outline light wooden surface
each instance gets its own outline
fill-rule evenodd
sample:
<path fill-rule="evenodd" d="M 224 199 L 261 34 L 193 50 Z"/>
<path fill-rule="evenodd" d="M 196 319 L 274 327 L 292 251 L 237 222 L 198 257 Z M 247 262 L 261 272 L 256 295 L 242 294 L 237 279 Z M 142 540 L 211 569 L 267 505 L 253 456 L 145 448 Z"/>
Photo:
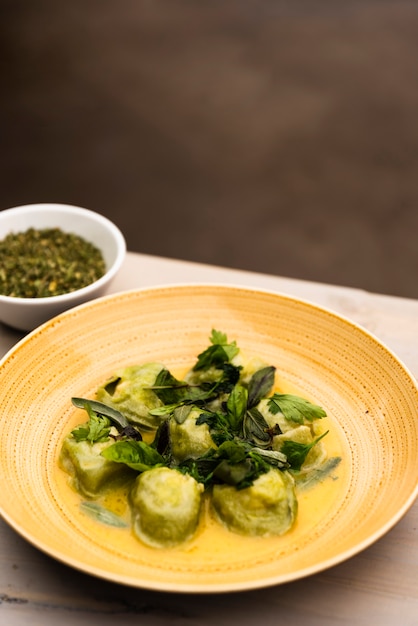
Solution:
<path fill-rule="evenodd" d="M 355 557 L 323 573 L 285 585 L 245 593 L 216 595 L 180 595 L 152 592 L 115 585 L 87 576 L 53 560 L 31 546 L 0 520 L 0 624 L 10 626 L 24 625 L 39 626 L 73 625 L 106 626 L 110 624 L 152 626 L 162 626 L 170 622 L 177 625 L 218 626 L 272 626 L 277 624 L 318 626 L 339 625 L 418 626 L 418 503 L 414 504 L 401 521 L 379 541 Z M 404 363 L 414 375 L 418 377 L 418 301 L 375 294 L 358 290 L 214 267 L 130 253 L 121 273 L 112 284 L 112 292 L 160 284 L 195 283 L 224 283 L 263 288 L 289 294 L 329 308 L 360 324 L 386 344 Z M 4 354 L 23 335 L 0 325 L 0 354 Z"/>

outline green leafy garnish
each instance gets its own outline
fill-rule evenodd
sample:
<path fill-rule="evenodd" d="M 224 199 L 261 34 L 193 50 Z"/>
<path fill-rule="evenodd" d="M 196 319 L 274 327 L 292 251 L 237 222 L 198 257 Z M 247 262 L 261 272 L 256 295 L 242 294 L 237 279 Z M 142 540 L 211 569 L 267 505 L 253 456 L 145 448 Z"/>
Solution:
<path fill-rule="evenodd" d="M 186 420 L 192 410 L 192 405 L 188 405 L 184 404 L 175 407 L 172 414 L 175 421 L 179 424 L 183 424 Z"/>
<path fill-rule="evenodd" d="M 193 368 L 194 371 L 209 369 L 211 367 L 220 368 L 225 362 L 229 362 L 240 352 L 235 341 L 229 342 L 225 333 L 213 329 L 209 338 L 212 345 L 199 354 L 197 358 L 198 359 Z"/>
<path fill-rule="evenodd" d="M 306 444 L 290 440 L 285 440 L 282 445 L 281 452 L 285 454 L 288 462 L 291 468 L 295 470 L 300 470 L 309 452 L 328 432 L 327 431 L 308 444 Z"/>
<path fill-rule="evenodd" d="M 234 435 L 230 428 L 230 423 L 226 415 L 221 412 L 212 412 L 207 410 L 202 412 L 196 421 L 196 425 L 206 424 L 209 426 L 212 439 L 217 445 L 221 445 L 225 441 L 233 440 Z"/>
<path fill-rule="evenodd" d="M 142 441 L 126 440 L 128 441 L 118 441 L 102 451 L 102 456 L 109 460 L 119 463 L 124 463 L 129 467 L 139 472 L 145 471 L 155 467 L 167 465 L 164 458 L 156 449 Z"/>
<path fill-rule="evenodd" d="M 225 483 L 234 486 L 238 489 L 242 489 L 251 485 L 262 474 L 269 471 L 272 467 L 282 469 L 289 467 L 285 455 L 280 452 L 263 450 L 238 439 L 224 441 L 216 450 L 211 450 L 197 459 L 188 459 L 179 466 L 180 471 L 188 473 L 207 487 L 213 484 Z"/>
<path fill-rule="evenodd" d="M 244 386 L 237 384 L 232 390 L 226 402 L 226 415 L 228 423 L 232 431 L 238 431 L 240 428 L 247 408 L 248 400 L 248 391 Z"/>
<path fill-rule="evenodd" d="M 162 406 L 158 407 L 149 411 L 150 415 L 162 417 L 172 415 L 181 407 L 189 405 L 195 405 L 204 408 L 212 401 L 218 398 L 222 394 L 226 394 L 231 392 L 239 379 L 240 372 L 240 368 L 228 363 L 224 363 L 219 368 L 222 372 L 221 377 L 216 382 L 203 382 L 199 384 L 189 384 L 185 382 L 179 381 L 172 376 L 168 370 L 162 370 L 156 380 L 155 384 L 150 388 L 161 400 L 167 402 Z"/>
<path fill-rule="evenodd" d="M 273 386 L 276 368 L 272 366 L 269 366 L 256 371 L 251 378 L 248 387 L 248 408 L 252 408 L 258 404 L 262 398 L 267 397 L 271 391 Z"/>
<path fill-rule="evenodd" d="M 150 405 L 148 414 L 159 418 L 152 444 L 142 441 L 141 425 L 132 425 L 124 414 L 101 402 L 76 397 L 71 399 L 74 405 L 87 411 L 89 418 L 88 422 L 73 430 L 72 434 L 76 441 L 103 442 L 113 438 L 114 442 L 100 452 L 106 460 L 123 464 L 139 473 L 158 467 L 169 467 L 190 475 L 206 487 L 223 483 L 242 489 L 251 485 L 262 474 L 272 469 L 289 470 L 296 476 L 310 451 L 327 433 L 321 435 L 307 444 L 286 438 L 281 444 L 280 451 L 276 450 L 275 436 L 282 434 L 281 426 L 269 418 L 280 413 L 297 429 L 327 415 L 321 407 L 293 394 L 273 393 L 276 368 L 272 366 L 261 367 L 249 379 L 241 373 L 242 367 L 231 362 L 240 351 L 235 341 L 230 342 L 225 333 L 213 329 L 209 338 L 211 345 L 198 355 L 196 363 L 184 380 L 179 380 L 166 368 L 159 369 L 154 382 L 147 386 L 159 399 L 161 406 Z M 175 432 L 180 432 L 181 442 L 197 441 L 197 449 L 191 443 L 185 454 L 176 452 Z M 115 376 L 109 384 L 108 393 L 115 390 L 120 378 Z M 263 413 L 266 403 L 270 413 L 268 422 Z M 204 447 L 200 438 L 205 432 Z M 310 426 L 311 436 L 314 429 Z"/>
<path fill-rule="evenodd" d="M 134 439 L 141 440 L 142 436 L 139 430 L 132 425 L 130 423 L 124 415 L 115 409 L 97 401 L 76 397 L 72 397 L 72 402 L 76 407 L 86 410 L 89 416 L 89 422 L 83 426 L 73 431 L 73 435 L 78 441 L 87 440 L 91 442 L 103 441 L 107 440 L 110 430 L 105 434 L 104 430 L 107 424 L 113 424 L 117 429 L 119 433 L 118 438 L 127 437 Z M 103 433 L 100 432 L 100 424 L 102 425 Z"/>
<path fill-rule="evenodd" d="M 77 397 L 72 397 L 72 402 L 77 408 L 81 408 L 87 410 L 89 414 L 93 411 L 98 415 L 104 416 L 108 418 L 118 426 L 123 428 L 129 425 L 129 422 L 124 415 L 115 409 L 101 402 L 93 400 Z"/>
<path fill-rule="evenodd" d="M 269 400 L 268 407 L 272 414 L 282 413 L 287 420 L 297 423 L 302 424 L 306 421 L 304 420 L 311 421 L 325 417 L 326 417 L 326 412 L 320 406 L 313 404 L 309 401 L 296 395 L 275 393 Z"/>
<path fill-rule="evenodd" d="M 164 368 L 159 373 L 156 378 L 155 382 L 151 388 L 158 397 L 163 403 L 165 405 L 173 405 L 189 399 L 191 394 L 190 386 L 185 382 L 177 380 L 170 372 L 168 369 Z"/>
<path fill-rule="evenodd" d="M 89 416 L 88 422 L 72 430 L 72 435 L 77 442 L 86 441 L 93 443 L 103 442 L 108 440 L 111 427 L 111 421 L 105 416 L 96 414 L 88 405 L 86 409 Z"/>

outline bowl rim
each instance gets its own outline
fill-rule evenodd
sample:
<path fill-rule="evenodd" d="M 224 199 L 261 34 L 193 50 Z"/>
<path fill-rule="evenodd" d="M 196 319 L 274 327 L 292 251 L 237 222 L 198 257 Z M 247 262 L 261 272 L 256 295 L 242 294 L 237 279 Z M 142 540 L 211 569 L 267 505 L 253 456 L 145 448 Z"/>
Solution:
<path fill-rule="evenodd" d="M 119 270 L 124 260 L 126 254 L 127 248 L 126 240 L 123 234 L 116 224 L 103 215 L 92 210 L 74 205 L 55 203 L 38 203 L 16 206 L 0 211 L 0 223 L 3 216 L 12 215 L 16 215 L 35 214 L 47 210 L 63 214 L 82 215 L 103 226 L 111 234 L 115 241 L 117 250 L 115 259 L 112 265 L 106 269 L 105 274 L 95 281 L 83 287 L 70 292 L 54 296 L 40 297 L 17 297 L 0 294 L 0 303 L 9 303 L 40 307 L 49 304 L 63 303 L 79 297 L 87 296 L 109 282 L 116 274 Z"/>

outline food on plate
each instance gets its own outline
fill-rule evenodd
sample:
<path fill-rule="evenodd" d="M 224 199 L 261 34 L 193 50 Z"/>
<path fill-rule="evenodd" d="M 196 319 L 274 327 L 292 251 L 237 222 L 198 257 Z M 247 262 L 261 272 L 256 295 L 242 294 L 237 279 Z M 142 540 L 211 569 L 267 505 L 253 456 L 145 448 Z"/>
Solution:
<path fill-rule="evenodd" d="M 121 478 L 129 474 L 129 468 L 110 460 L 107 460 L 102 453 L 107 448 L 113 444 L 113 440 L 108 437 L 106 441 L 100 441 L 90 442 L 86 439 L 79 439 L 74 435 L 65 439 L 61 450 L 60 459 L 62 467 L 71 477 L 73 486 L 83 495 L 88 498 L 96 498 L 102 491 L 106 487 L 118 478 Z"/>
<path fill-rule="evenodd" d="M 121 368 L 96 391 L 96 399 L 122 412 L 131 423 L 140 425 L 144 429 L 155 429 L 158 425 L 159 419 L 152 415 L 152 410 L 163 405 L 157 394 L 153 391 L 152 387 L 158 375 L 165 367 L 161 364 L 153 362 Z"/>
<path fill-rule="evenodd" d="M 174 461 L 179 464 L 188 459 L 198 459 L 211 450 L 216 449 L 216 444 L 212 438 L 209 425 L 206 423 L 200 423 L 201 409 L 191 406 L 186 408 L 183 412 L 184 419 L 179 417 L 179 412 L 176 419 L 170 419 L 168 423 L 171 449 L 171 453 Z"/>
<path fill-rule="evenodd" d="M 288 531 L 292 526 L 297 514 L 297 501 L 294 486 L 294 481 L 290 474 L 276 469 L 272 469 L 257 478 L 252 485 L 244 489 L 238 490 L 231 485 L 223 484 L 214 485 L 212 499 L 213 506 L 219 518 L 230 530 L 246 535 L 268 536 L 275 535 L 280 535 Z"/>
<path fill-rule="evenodd" d="M 197 529 L 202 499 L 203 485 L 199 483 L 191 476 L 167 467 L 159 467 L 145 471 L 138 475 L 130 493 L 130 505 L 132 513 L 133 531 L 138 538 L 148 545 L 155 547 L 168 547 L 177 545 L 189 539 Z"/>
<path fill-rule="evenodd" d="M 280 392 L 276 384 L 276 368 L 257 357 L 246 358 L 235 341 L 229 341 L 225 333 L 212 329 L 209 346 L 197 355 L 194 365 L 179 379 L 163 364 L 153 362 L 121 368 L 98 388 L 95 399 L 72 398 L 73 404 L 87 412 L 89 420 L 71 431 L 64 439 L 60 454 L 60 467 L 70 475 L 70 483 L 81 495 L 98 503 L 96 507 L 87 507 L 90 512 L 99 510 L 101 522 L 107 517 L 101 505 L 111 490 L 123 484 L 129 505 L 130 523 L 134 536 L 143 543 L 154 548 L 169 548 L 187 543 L 203 527 L 208 516 L 229 531 L 248 536 L 279 536 L 291 530 L 297 520 L 298 502 L 298 485 L 313 485 L 333 471 L 340 459 L 328 457 L 321 421 L 327 415 L 323 408 L 297 395 Z"/>

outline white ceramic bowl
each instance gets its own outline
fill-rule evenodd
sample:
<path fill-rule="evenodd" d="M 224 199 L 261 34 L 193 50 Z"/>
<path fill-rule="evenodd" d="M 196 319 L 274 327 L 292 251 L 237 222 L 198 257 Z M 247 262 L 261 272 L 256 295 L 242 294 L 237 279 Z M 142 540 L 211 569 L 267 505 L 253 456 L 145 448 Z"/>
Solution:
<path fill-rule="evenodd" d="M 82 237 L 101 250 L 106 266 L 106 273 L 99 279 L 89 285 L 69 293 L 55 296 L 38 298 L 25 298 L 0 295 L 0 321 L 19 330 L 30 331 L 46 321 L 68 309 L 104 294 L 110 283 L 122 265 L 126 252 L 126 242 L 120 230 L 110 220 L 91 210 L 69 205 L 48 203 L 21 206 L 0 211 L 0 241 L 12 232 L 21 232 L 30 228 L 41 229 L 58 227 L 65 232 L 70 232 Z"/>

